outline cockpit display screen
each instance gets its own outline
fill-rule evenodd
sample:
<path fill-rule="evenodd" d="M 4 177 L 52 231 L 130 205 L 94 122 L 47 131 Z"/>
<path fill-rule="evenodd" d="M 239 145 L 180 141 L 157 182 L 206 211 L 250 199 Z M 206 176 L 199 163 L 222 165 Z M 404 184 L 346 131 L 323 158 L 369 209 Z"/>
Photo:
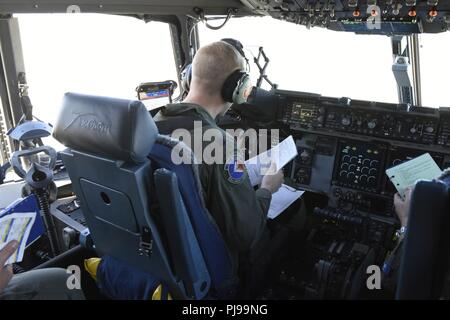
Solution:
<path fill-rule="evenodd" d="M 144 101 L 142 100 L 147 100 L 163 98 L 169 98 L 170 101 L 177 86 L 176 82 L 171 80 L 159 82 L 151 82 L 141 83 L 136 89 L 137 94 L 139 100 Z"/>
<path fill-rule="evenodd" d="M 156 91 L 151 90 L 147 91 L 143 91 L 139 92 L 139 100 L 156 99 L 161 98 L 170 97 L 170 93 L 169 89 L 164 89 L 162 90 L 154 90 Z"/>
<path fill-rule="evenodd" d="M 317 124 L 322 121 L 319 112 L 319 108 L 312 104 L 306 103 L 294 102 L 292 105 L 292 111 L 291 118 L 296 121 L 303 125 L 308 125 L 312 123 Z"/>
<path fill-rule="evenodd" d="M 377 192 L 380 183 L 380 179 L 384 162 L 386 147 L 382 145 L 370 144 L 347 140 L 345 141 L 341 140 L 339 148 L 339 160 L 335 169 L 334 178 L 336 184 L 345 187 L 372 192 Z"/>

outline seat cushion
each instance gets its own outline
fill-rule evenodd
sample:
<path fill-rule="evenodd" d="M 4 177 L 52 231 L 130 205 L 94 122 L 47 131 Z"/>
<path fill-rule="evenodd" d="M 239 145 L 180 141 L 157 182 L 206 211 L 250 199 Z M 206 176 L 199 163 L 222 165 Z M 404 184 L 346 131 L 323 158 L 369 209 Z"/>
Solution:
<path fill-rule="evenodd" d="M 103 256 L 97 270 L 97 284 L 102 294 L 112 299 L 141 300 L 148 300 L 152 298 L 153 293 L 161 282 L 156 278 L 150 274 L 146 273 L 110 256 Z"/>

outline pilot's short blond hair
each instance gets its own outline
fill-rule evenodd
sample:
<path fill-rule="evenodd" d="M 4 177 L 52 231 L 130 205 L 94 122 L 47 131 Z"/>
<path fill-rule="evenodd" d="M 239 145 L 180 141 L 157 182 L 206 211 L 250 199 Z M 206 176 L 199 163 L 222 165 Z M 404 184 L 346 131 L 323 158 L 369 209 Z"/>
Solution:
<path fill-rule="evenodd" d="M 236 70 L 242 70 L 244 67 L 244 59 L 232 45 L 222 41 L 218 41 L 204 46 L 199 49 L 194 58 L 192 65 L 192 83 L 191 88 L 196 85 L 200 86 L 202 90 L 206 91 L 205 93 L 212 95 L 218 93 L 220 94 L 223 85 L 227 77 Z"/>

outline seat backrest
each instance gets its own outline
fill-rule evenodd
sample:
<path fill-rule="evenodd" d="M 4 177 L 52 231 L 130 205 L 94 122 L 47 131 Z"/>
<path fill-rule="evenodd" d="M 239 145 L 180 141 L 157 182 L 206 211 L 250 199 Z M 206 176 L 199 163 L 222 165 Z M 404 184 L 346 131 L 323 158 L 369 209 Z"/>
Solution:
<path fill-rule="evenodd" d="M 420 181 L 416 183 L 411 199 L 407 230 L 403 245 L 403 251 L 400 265 L 397 292 L 397 299 L 438 299 L 443 288 L 447 271 L 450 245 L 450 224 L 449 187 L 444 181 L 436 180 L 434 181 Z"/>
<path fill-rule="evenodd" d="M 226 244 L 217 225 L 205 206 L 204 201 L 202 187 L 200 181 L 198 167 L 195 163 L 193 151 L 185 145 L 177 140 L 172 139 L 164 135 L 159 135 L 149 156 L 151 160 L 153 169 L 156 170 L 163 168 L 172 172 L 178 177 L 179 190 L 188 213 L 195 234 L 198 240 L 211 280 L 211 290 L 210 294 L 216 298 L 231 298 L 235 293 L 236 279 L 233 271 L 232 260 Z M 183 155 L 183 163 L 175 165 L 171 158 L 173 153 Z"/>
<path fill-rule="evenodd" d="M 54 131 L 55 138 L 69 148 L 62 153 L 62 159 L 67 168 L 75 192 L 81 201 L 82 208 L 97 252 L 103 256 L 110 256 L 123 263 L 144 272 L 161 283 L 165 283 L 173 298 L 203 298 L 209 290 L 210 280 L 200 248 L 178 188 L 176 175 L 168 170 L 160 170 L 154 172 L 148 156 L 155 144 L 158 132 L 153 120 L 141 102 L 68 93 L 64 98 L 62 109 Z M 172 210 L 152 210 L 151 204 L 155 202 L 161 203 L 161 208 L 167 208 L 170 204 Z M 117 268 L 117 274 L 123 274 Z"/>

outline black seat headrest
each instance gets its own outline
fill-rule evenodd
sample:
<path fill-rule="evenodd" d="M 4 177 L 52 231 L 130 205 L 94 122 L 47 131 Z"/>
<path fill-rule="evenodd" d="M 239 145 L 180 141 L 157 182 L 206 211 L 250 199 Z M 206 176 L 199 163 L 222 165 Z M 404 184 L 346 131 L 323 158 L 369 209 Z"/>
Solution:
<path fill-rule="evenodd" d="M 132 161 L 138 163 L 144 161 L 150 152 L 158 133 L 155 123 L 143 104 L 139 101 L 135 101 L 70 93 L 65 93 L 61 110 L 53 134 L 56 139 L 68 148 L 105 157 L 114 160 Z"/>

